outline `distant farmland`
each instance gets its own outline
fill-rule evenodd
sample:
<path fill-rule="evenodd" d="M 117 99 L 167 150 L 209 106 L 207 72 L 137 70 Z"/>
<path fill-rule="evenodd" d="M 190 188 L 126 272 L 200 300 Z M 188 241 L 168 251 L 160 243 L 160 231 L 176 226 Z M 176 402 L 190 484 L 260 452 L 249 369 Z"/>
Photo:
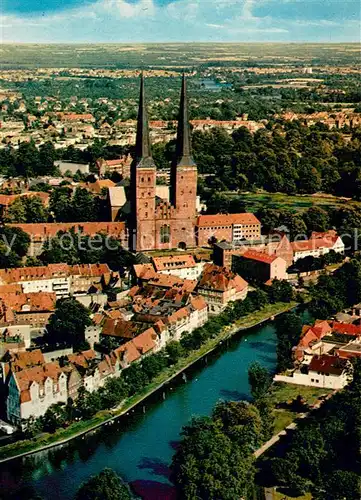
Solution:
<path fill-rule="evenodd" d="M 359 63 L 358 54 L 358 44 L 307 44 L 251 43 L 222 43 L 171 44 L 76 44 L 3 44 L 0 53 L 0 62 L 3 69 L 18 68 L 52 67 L 56 68 L 83 67 L 124 68 L 155 67 L 159 68 L 196 67 L 204 67 L 217 65 L 228 67 L 237 65 L 244 66 L 251 64 L 281 66 L 285 64 L 294 63 L 316 65 L 346 65 Z"/>

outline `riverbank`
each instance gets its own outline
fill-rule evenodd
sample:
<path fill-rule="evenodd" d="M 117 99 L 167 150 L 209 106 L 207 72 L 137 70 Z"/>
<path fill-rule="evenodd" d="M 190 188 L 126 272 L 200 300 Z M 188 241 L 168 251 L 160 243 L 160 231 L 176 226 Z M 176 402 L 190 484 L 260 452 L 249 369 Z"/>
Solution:
<path fill-rule="evenodd" d="M 231 325 L 226 326 L 216 338 L 209 340 L 197 350 L 193 351 L 187 356 L 181 359 L 173 366 L 166 369 L 138 394 L 127 399 L 121 407 L 114 411 L 101 411 L 90 420 L 73 423 L 65 429 L 59 429 L 53 434 L 47 434 L 37 439 L 21 441 L 6 446 L 0 449 L 0 462 L 4 462 L 40 451 L 64 444 L 75 438 L 94 430 L 103 425 L 114 420 L 127 413 L 132 409 L 151 395 L 159 390 L 170 381 L 192 365 L 214 350 L 219 344 L 239 331 L 247 330 L 264 322 L 297 306 L 296 302 L 289 303 L 280 303 L 268 305 L 263 309 L 242 318 L 235 323 Z"/>

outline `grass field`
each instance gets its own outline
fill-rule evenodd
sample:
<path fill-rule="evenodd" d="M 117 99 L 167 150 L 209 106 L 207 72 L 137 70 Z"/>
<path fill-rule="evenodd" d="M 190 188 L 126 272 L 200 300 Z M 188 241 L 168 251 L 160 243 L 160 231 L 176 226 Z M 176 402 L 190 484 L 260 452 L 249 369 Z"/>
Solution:
<path fill-rule="evenodd" d="M 290 497 L 286 495 L 280 491 L 274 490 L 273 493 L 273 500 L 310 500 L 312 499 L 312 495 L 309 493 L 307 493 L 304 495 L 296 497 Z"/>
<path fill-rule="evenodd" d="M 280 193 L 268 193 L 264 192 L 236 194 L 226 193 L 230 196 L 236 196 L 246 203 L 247 211 L 255 212 L 261 208 L 271 208 L 278 209 L 287 208 L 295 211 L 302 212 L 306 210 L 312 206 L 316 206 L 325 208 L 332 207 L 361 207 L 361 202 L 333 196 L 320 194 L 310 195 L 297 195 L 293 196 Z"/>
<path fill-rule="evenodd" d="M 275 406 L 280 403 L 286 403 L 296 398 L 300 395 L 308 405 L 312 406 L 317 401 L 320 396 L 329 394 L 333 390 L 327 389 L 303 386 L 292 384 L 278 383 L 273 385 L 271 393 L 271 399 Z M 286 427 L 297 417 L 297 413 L 288 408 L 274 409 L 275 423 L 275 434 L 277 433 Z"/>

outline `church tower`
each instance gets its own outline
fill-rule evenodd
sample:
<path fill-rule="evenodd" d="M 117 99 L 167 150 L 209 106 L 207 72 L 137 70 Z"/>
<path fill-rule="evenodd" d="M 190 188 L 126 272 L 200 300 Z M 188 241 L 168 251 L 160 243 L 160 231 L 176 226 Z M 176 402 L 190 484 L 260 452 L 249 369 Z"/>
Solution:
<path fill-rule="evenodd" d="M 155 245 L 155 203 L 156 181 L 156 167 L 151 154 L 151 148 L 149 134 L 148 117 L 145 102 L 144 77 L 142 73 L 141 77 L 139 105 L 136 136 L 135 155 L 131 167 L 131 180 L 130 184 L 131 194 L 130 235 L 129 233 L 130 245 L 130 249 L 134 251 L 139 251 L 153 249 Z"/>
<path fill-rule="evenodd" d="M 177 224 L 178 228 L 178 241 L 183 242 L 188 246 L 194 246 L 194 223 L 196 215 L 197 170 L 196 165 L 192 157 L 191 148 L 191 138 L 188 115 L 186 76 L 183 73 L 178 123 L 176 147 L 176 153 L 171 170 L 171 203 L 175 210 L 175 219 L 181 223 Z M 184 237 L 180 236 L 182 231 L 186 233 Z"/>

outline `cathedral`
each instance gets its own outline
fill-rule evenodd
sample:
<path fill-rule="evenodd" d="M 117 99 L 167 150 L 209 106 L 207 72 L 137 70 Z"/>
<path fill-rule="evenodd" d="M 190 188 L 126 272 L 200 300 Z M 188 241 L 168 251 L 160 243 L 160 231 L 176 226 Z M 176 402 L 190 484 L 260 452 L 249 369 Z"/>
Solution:
<path fill-rule="evenodd" d="M 131 165 L 130 184 L 130 212 L 128 228 L 129 240 L 129 248 L 134 251 L 143 251 L 157 249 L 167 249 L 176 248 L 183 249 L 196 246 L 197 200 L 197 167 L 192 157 L 191 146 L 191 139 L 188 115 L 186 79 L 183 74 L 178 123 L 176 146 L 176 153 L 171 166 L 170 187 L 169 200 L 158 197 L 156 191 L 156 166 L 152 157 L 147 112 L 145 99 L 144 78 L 142 74 L 141 79 L 136 141 L 134 160 Z"/>

